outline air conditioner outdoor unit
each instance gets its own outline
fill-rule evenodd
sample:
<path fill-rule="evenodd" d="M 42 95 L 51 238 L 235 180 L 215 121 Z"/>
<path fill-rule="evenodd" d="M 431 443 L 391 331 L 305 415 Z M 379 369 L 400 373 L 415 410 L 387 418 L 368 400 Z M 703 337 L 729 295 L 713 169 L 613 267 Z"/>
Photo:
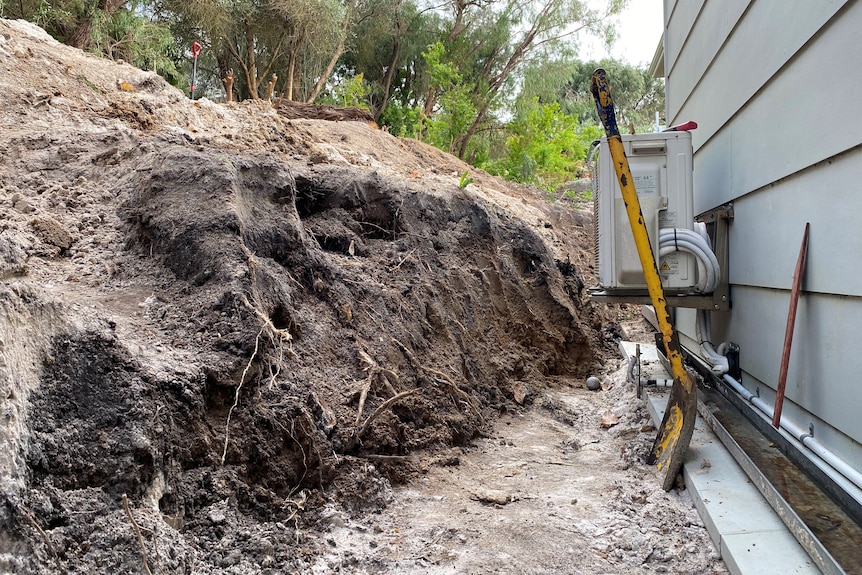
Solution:
<path fill-rule="evenodd" d="M 678 295 L 696 292 L 699 281 L 703 286 L 703 278 L 698 278 L 698 262 L 692 254 L 679 246 L 686 241 L 683 237 L 695 230 L 692 190 L 693 170 L 691 134 L 686 130 L 621 136 L 665 292 Z M 646 290 L 646 284 L 606 139 L 602 138 L 599 147 L 599 158 L 592 177 L 597 178 L 594 187 L 594 211 L 596 236 L 596 253 L 599 287 L 608 292 L 637 292 Z"/>

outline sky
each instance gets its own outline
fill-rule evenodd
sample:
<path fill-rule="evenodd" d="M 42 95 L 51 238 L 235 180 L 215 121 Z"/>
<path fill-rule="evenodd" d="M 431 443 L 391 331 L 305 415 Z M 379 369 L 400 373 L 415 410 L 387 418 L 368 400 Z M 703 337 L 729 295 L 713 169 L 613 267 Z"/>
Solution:
<path fill-rule="evenodd" d="M 651 62 L 661 37 L 663 29 L 663 0 L 629 0 L 629 4 L 617 18 L 617 25 L 618 37 L 609 54 L 600 41 L 586 38 L 582 39 L 582 47 L 579 59 L 583 60 L 592 59 L 598 60 L 609 55 L 614 58 L 625 61 L 633 65 L 644 65 L 648 66 Z M 601 3 L 601 0 L 593 0 L 593 3 Z"/>

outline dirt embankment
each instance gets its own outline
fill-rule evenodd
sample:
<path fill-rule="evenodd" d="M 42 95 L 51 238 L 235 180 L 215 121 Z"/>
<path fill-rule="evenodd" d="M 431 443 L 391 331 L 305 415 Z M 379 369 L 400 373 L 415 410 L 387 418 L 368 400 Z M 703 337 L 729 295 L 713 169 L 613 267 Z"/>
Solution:
<path fill-rule="evenodd" d="M 0 206 L 0 405 L 0 569 L 21 573 L 140 572 L 144 552 L 157 573 L 302 572 L 323 552 L 316 539 L 303 536 L 330 504 L 351 513 L 378 510 L 391 498 L 391 482 L 404 482 L 428 470 L 409 455 L 450 446 L 465 446 L 491 431 L 499 414 L 520 412 L 549 387 L 576 385 L 612 354 L 616 328 L 611 312 L 591 304 L 581 291 L 589 276 L 589 214 L 547 202 L 542 193 L 509 186 L 421 143 L 396 138 L 362 123 L 287 119 L 267 104 L 193 103 L 154 74 L 95 58 L 58 44 L 27 23 L 0 21 Z M 464 170 L 474 179 L 464 190 L 459 186 Z"/>

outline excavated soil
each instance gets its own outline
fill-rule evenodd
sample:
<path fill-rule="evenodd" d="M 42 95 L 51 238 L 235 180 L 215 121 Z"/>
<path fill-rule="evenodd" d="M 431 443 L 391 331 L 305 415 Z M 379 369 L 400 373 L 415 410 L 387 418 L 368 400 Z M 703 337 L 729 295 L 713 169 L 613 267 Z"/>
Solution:
<path fill-rule="evenodd" d="M 60 45 L 30 23 L 0 21 L 0 343 L 0 573 L 582 573 L 725 572 L 685 491 L 664 493 L 654 471 L 641 463 L 655 433 L 617 365 L 620 311 L 592 303 L 583 289 L 592 279 L 589 212 L 552 201 L 536 190 L 511 186 L 420 142 L 395 138 L 362 122 L 289 119 L 267 103 L 221 104 L 189 100 L 156 75 Z M 584 378 L 608 375 L 603 392 L 587 392 Z M 609 411 L 619 423 L 601 426 Z"/>

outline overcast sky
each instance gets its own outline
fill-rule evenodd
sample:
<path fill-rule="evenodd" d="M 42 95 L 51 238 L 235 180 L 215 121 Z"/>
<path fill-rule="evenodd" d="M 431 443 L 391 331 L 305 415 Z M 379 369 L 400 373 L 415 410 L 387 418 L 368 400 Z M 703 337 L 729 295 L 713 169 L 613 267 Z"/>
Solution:
<path fill-rule="evenodd" d="M 652 59 L 661 37 L 663 28 L 663 0 L 630 0 L 629 5 L 618 18 L 618 38 L 610 53 L 612 57 L 625 61 L 633 65 L 649 65 Z M 608 56 L 607 52 L 600 42 L 584 39 L 582 46 L 580 60 L 599 59 Z"/>

